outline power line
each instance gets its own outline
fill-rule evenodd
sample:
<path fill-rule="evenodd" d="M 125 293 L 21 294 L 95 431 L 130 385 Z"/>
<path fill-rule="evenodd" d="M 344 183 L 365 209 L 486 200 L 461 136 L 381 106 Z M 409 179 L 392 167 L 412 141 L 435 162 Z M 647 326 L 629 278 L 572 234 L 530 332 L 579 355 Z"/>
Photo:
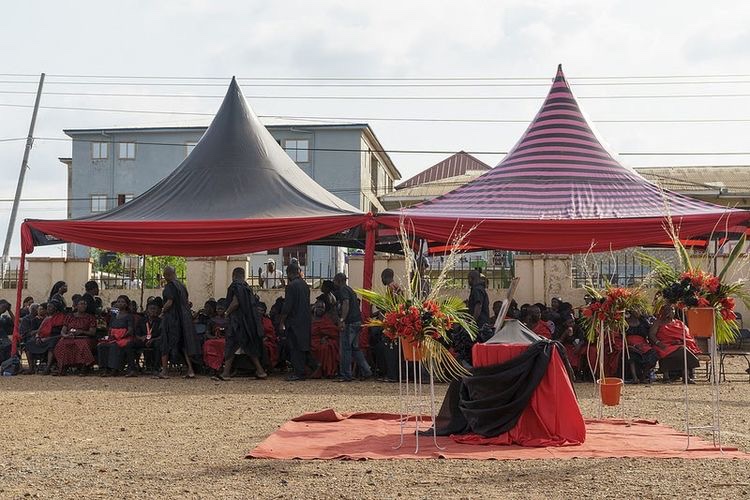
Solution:
<path fill-rule="evenodd" d="M 363 153 L 406 154 L 444 154 L 451 155 L 457 152 L 454 150 L 429 150 L 407 149 L 387 149 L 382 150 L 370 149 L 350 149 L 328 148 L 318 148 L 310 147 L 308 148 L 284 148 L 288 151 L 298 150 L 330 152 Z M 734 152 L 726 151 L 720 151 L 718 152 L 621 152 L 616 154 L 631 156 L 701 156 L 725 156 L 723 155 L 735 156 L 750 155 L 750 151 L 738 151 Z M 140 145 L 176 146 L 185 147 L 186 143 L 147 142 L 134 141 Z M 465 151 L 466 153 L 476 155 L 508 155 L 507 151 L 478 151 Z M 71 141 L 71 138 L 58 138 L 36 137 L 35 140 L 48 141 Z M 79 139 L 80 142 L 98 142 L 87 139 Z"/>
<path fill-rule="evenodd" d="M 357 121 L 407 122 L 484 123 L 529 123 L 529 118 L 521 119 L 441 118 L 432 118 L 410 117 L 403 118 L 393 117 L 350 117 L 316 116 L 272 115 L 257 115 L 262 118 L 293 120 L 324 121 Z M 596 123 L 745 123 L 750 122 L 750 118 L 697 118 L 695 119 L 609 119 L 591 120 Z M 71 107 L 63 106 L 39 106 L 43 109 L 106 112 L 141 114 L 158 114 L 171 115 L 175 114 L 203 116 L 214 116 L 216 113 L 200 112 L 166 111 L 105 108 Z M 32 108 L 31 105 L 0 103 L 0 107 Z"/>
<path fill-rule="evenodd" d="M 359 96 L 341 95 L 245 95 L 246 99 L 274 99 L 297 100 L 540 100 L 547 96 L 428 96 L 422 96 L 357 95 Z M 710 98 L 731 98 L 750 97 L 748 93 L 731 93 L 727 94 L 705 93 L 695 94 L 628 94 L 600 96 L 575 96 L 580 99 L 681 99 Z M 60 93 L 56 95 L 85 96 L 128 97 L 186 98 L 184 97 L 217 98 L 225 97 L 221 95 L 149 94 L 115 93 Z M 6 93 L 29 93 L 27 92 L 7 91 Z M 56 94 L 46 93 L 50 95 Z"/>
<path fill-rule="evenodd" d="M 339 81 L 449 81 L 472 80 L 488 81 L 529 80 L 551 80 L 550 75 L 544 76 L 438 76 L 420 77 L 398 76 L 393 77 L 373 76 L 254 76 L 236 77 L 241 80 L 322 81 L 332 80 Z M 568 79 L 587 80 L 632 79 L 661 79 L 684 78 L 727 78 L 750 77 L 750 74 L 664 74 L 660 75 L 583 75 L 579 76 L 567 75 Z M 48 77 L 63 78 L 125 79 L 192 80 L 224 80 L 230 78 L 226 76 L 206 76 L 142 75 L 60 74 L 49 74 Z M 0 76 L 25 77 L 32 77 L 38 75 L 25 73 L 0 73 Z"/>
<path fill-rule="evenodd" d="M 497 88 L 550 87 L 550 82 L 494 83 L 479 82 L 467 83 L 351 83 L 275 83 L 243 83 L 239 86 L 247 88 L 357 88 Z M 602 82 L 572 82 L 575 87 L 592 86 L 666 86 L 689 85 L 744 84 L 750 83 L 750 80 L 731 80 L 705 81 L 637 81 L 615 82 L 610 81 Z M 206 83 L 202 82 L 184 83 L 156 82 L 96 82 L 74 81 L 49 81 L 50 85 L 83 85 L 140 87 L 145 86 L 184 87 L 226 87 L 226 83 Z M 2 80 L 0 84 L 25 85 L 35 83 L 31 81 L 15 81 Z"/>

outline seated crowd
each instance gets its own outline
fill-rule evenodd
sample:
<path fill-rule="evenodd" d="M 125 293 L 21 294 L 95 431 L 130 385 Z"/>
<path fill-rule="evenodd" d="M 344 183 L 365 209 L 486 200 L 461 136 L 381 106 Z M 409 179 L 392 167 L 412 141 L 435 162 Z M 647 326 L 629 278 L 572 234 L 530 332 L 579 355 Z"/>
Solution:
<path fill-rule="evenodd" d="M 240 372 L 264 380 L 269 372 L 293 372 L 287 379 L 328 378 L 343 382 L 374 377 L 381 381 L 396 382 L 401 354 L 379 328 L 363 328 L 358 297 L 348 285 L 346 276 L 338 273 L 332 281 L 324 281 L 313 303 L 299 268 L 294 263 L 287 269 L 285 297 L 279 297 L 269 309 L 251 289 L 241 268 L 236 268 L 226 297 L 207 300 L 202 308 L 194 312 L 186 290 L 171 268 L 164 269 L 166 284 L 162 297 L 148 297 L 144 311 L 124 294 L 106 308 L 102 303 L 97 282 L 89 281 L 82 295 L 73 295 L 68 306 L 65 282 L 55 283 L 46 302 L 36 303 L 32 297 L 24 299 L 19 326 L 20 348 L 28 365 L 23 372 L 62 375 L 74 370 L 83 376 L 95 371 L 102 376 L 151 374 L 159 378 L 167 378 L 171 367 L 182 367 L 192 379 L 198 371 L 223 381 Z M 653 318 L 629 312 L 625 340 L 618 333 L 605 345 L 604 376 L 622 376 L 623 352 L 626 348 L 626 378 L 635 383 L 651 382 L 658 368 L 666 381 L 682 376 L 684 357 L 682 337 L 685 332 L 690 381 L 701 352 L 684 323 L 676 318 L 673 308 L 666 306 Z M 584 336 L 580 312 L 569 303 L 553 298 L 549 307 L 538 303 L 519 306 L 512 301 L 506 317 L 519 320 L 538 336 L 561 342 L 568 360 L 578 380 L 595 379 L 598 351 Z M 471 348 L 475 342 L 489 339 L 502 304 L 497 300 L 490 310 L 486 282 L 481 273 L 472 270 L 469 274 L 470 291 L 467 306 L 479 326 L 479 339 L 472 340 L 458 328 L 452 332 L 454 354 L 466 365 L 471 366 Z M 10 302 L 0 299 L 0 362 L 9 358 L 14 316 Z M 391 269 L 385 269 L 380 278 L 389 293 L 402 293 Z"/>

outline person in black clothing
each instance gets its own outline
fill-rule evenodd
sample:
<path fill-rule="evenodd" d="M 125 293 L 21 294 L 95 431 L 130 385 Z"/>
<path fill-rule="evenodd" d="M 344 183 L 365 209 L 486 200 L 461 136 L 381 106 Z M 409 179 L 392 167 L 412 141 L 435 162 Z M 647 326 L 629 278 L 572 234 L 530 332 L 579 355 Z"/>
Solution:
<path fill-rule="evenodd" d="M 68 289 L 67 284 L 63 281 L 57 281 L 53 286 L 50 292 L 48 302 L 54 301 L 61 304 L 63 313 L 67 308 L 67 304 L 64 298 L 64 294 L 67 293 Z"/>
<path fill-rule="evenodd" d="M 301 381 L 306 379 L 305 367 L 310 367 L 312 372 L 317 371 L 317 365 L 310 352 L 310 345 L 312 321 L 310 303 L 310 290 L 308 286 L 300 276 L 300 269 L 298 265 L 291 262 L 286 271 L 288 279 L 284 303 L 281 313 L 280 330 L 286 333 L 294 373 L 288 377 L 286 381 Z"/>
<path fill-rule="evenodd" d="M 22 319 L 29 314 L 31 305 L 34 304 L 34 298 L 30 296 L 27 296 L 27 297 L 23 299 L 22 306 L 22 307 L 19 312 L 19 318 Z"/>
<path fill-rule="evenodd" d="M 469 312 L 474 318 L 477 324 L 477 328 L 480 329 L 486 324 L 490 323 L 489 298 L 485 287 L 485 283 L 481 276 L 480 272 L 476 270 L 471 270 L 468 275 L 468 282 L 470 286 L 470 293 L 468 301 Z"/>
<path fill-rule="evenodd" d="M 257 379 L 266 379 L 267 375 L 260 361 L 264 358 L 264 348 L 263 341 L 264 333 L 261 316 L 258 312 L 258 302 L 252 288 L 247 284 L 245 268 L 238 267 L 233 270 L 232 277 L 232 284 L 228 287 L 226 300 L 229 304 L 226 310 L 226 315 L 229 319 L 229 326 L 225 338 L 224 365 L 223 372 L 214 376 L 214 380 L 229 381 L 236 352 L 239 347 L 251 360 L 255 368 L 255 375 Z"/>
<path fill-rule="evenodd" d="M 82 296 L 86 303 L 86 313 L 96 316 L 101 308 L 101 300 L 97 297 L 99 293 L 99 287 L 96 281 L 90 280 L 85 285 L 85 292 Z"/>
<path fill-rule="evenodd" d="M 177 278 L 175 270 L 172 266 L 165 266 L 163 273 L 166 283 L 163 293 L 164 302 L 161 316 L 162 320 L 161 325 L 160 347 L 162 368 L 159 374 L 159 378 L 168 378 L 168 364 L 170 356 L 183 358 L 187 366 L 188 372 L 185 378 L 191 379 L 196 378 L 191 357 L 200 355 L 200 348 L 199 341 L 194 328 L 187 289 Z"/>
<path fill-rule="evenodd" d="M 6 299 L 0 299 L 0 362 L 1 362 L 9 358 L 12 349 L 10 338 L 13 332 L 14 320 L 11 304 Z"/>
<path fill-rule="evenodd" d="M 159 303 L 153 300 L 147 303 L 146 312 L 146 316 L 140 319 L 136 325 L 134 339 L 126 348 L 126 356 L 128 367 L 125 377 L 133 377 L 137 376 L 138 366 L 137 362 L 140 352 L 145 349 L 150 349 L 150 352 L 144 353 L 144 359 L 147 370 L 156 371 L 159 365 L 159 361 L 161 356 L 159 348 L 161 331 L 160 325 L 161 321 L 160 316 L 161 312 L 161 308 Z"/>
<path fill-rule="evenodd" d="M 339 342 L 340 350 L 339 377 L 336 381 L 347 382 L 352 381 L 352 361 L 357 365 L 361 378 L 368 378 L 372 376 L 372 371 L 363 354 L 359 349 L 359 342 L 362 319 L 356 294 L 346 283 L 347 279 L 346 274 L 338 273 L 334 278 L 335 292 L 337 301 L 340 305 L 338 322 L 340 329 Z"/>

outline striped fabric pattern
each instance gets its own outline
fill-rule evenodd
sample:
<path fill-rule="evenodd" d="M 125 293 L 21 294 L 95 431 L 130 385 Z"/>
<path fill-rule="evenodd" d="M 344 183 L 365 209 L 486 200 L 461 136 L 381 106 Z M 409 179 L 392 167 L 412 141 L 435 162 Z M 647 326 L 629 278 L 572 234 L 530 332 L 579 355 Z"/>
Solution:
<path fill-rule="evenodd" d="M 674 216 L 717 213 L 717 207 L 673 192 L 662 190 L 632 170 L 621 165 L 602 145 L 585 118 L 573 94 L 560 65 L 550 91 L 540 110 L 519 141 L 501 163 L 477 179 L 442 196 L 404 210 L 406 214 L 464 218 L 546 220 L 594 219 L 662 217 L 668 213 Z"/>
<path fill-rule="evenodd" d="M 466 174 L 467 172 L 488 171 L 491 167 L 473 156 L 464 151 L 460 151 L 454 154 L 396 186 L 396 190 L 404 188 L 416 186 Z"/>

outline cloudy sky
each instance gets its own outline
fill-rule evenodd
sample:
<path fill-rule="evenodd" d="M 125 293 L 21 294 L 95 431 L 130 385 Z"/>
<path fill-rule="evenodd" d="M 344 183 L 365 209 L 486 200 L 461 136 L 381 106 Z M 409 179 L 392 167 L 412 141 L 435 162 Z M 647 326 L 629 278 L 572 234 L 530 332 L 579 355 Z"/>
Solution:
<path fill-rule="evenodd" d="M 515 142 L 540 105 L 558 63 L 562 64 L 585 111 L 614 151 L 628 153 L 749 151 L 750 122 L 675 123 L 662 120 L 750 120 L 750 1 L 658 1 L 489 1 L 485 2 L 397 1 L 119 1 L 31 1 L 5 2 L 0 23 L 0 59 L 3 65 L 0 87 L 0 160 L 4 181 L 0 190 L 0 227 L 4 236 L 25 142 L 9 140 L 26 136 L 31 110 L 33 102 L 36 76 L 43 71 L 49 75 L 42 106 L 159 111 L 149 114 L 53 109 L 41 109 L 23 198 L 51 198 L 59 201 L 22 203 L 19 218 L 65 217 L 66 176 L 57 158 L 71 155 L 70 142 L 50 140 L 64 137 L 61 129 L 85 127 L 186 125 L 207 124 L 209 116 L 170 113 L 213 113 L 221 99 L 191 95 L 221 96 L 230 77 L 236 74 L 257 114 L 271 116 L 326 117 L 369 122 L 387 150 L 485 151 L 480 158 L 494 166 Z M 622 158 L 632 166 L 683 164 L 749 164 L 750 156 L 630 156 Z M 444 154 L 392 154 L 405 179 L 445 157 Z M 506 97 L 502 99 L 379 99 L 288 99 L 283 96 Z M 375 118 L 487 119 L 511 121 L 507 123 L 380 121 Z M 256 78 L 392 78 L 400 80 L 301 81 L 291 80 L 268 82 Z M 51 93 L 183 94 L 187 97 L 60 95 Z M 138 80 L 125 77 L 222 77 L 226 80 Z M 359 85 L 282 87 L 277 84 L 342 83 Z M 674 95 L 739 94 L 733 97 L 678 98 Z M 472 78 L 484 80 L 430 80 L 426 78 Z M 40 254 L 59 255 L 60 250 L 44 249 Z M 632 99 L 627 95 L 649 95 L 658 97 Z M 673 76 L 656 80 L 632 77 Z"/>

